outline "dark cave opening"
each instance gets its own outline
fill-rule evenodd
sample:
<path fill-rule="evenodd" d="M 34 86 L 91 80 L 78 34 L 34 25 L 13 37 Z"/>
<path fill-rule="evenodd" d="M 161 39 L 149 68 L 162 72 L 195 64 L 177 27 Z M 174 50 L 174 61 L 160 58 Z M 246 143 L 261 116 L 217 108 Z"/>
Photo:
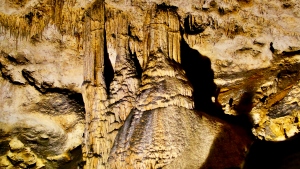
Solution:
<path fill-rule="evenodd" d="M 181 64 L 186 73 L 187 77 L 191 83 L 194 89 L 194 93 L 193 93 L 195 105 L 196 110 L 205 112 L 211 114 L 217 113 L 222 111 L 218 105 L 212 102 L 212 97 L 216 97 L 217 91 L 217 87 L 214 81 L 214 73 L 211 67 L 211 62 L 209 58 L 200 54 L 197 50 L 193 49 L 183 40 L 181 42 Z"/>
<path fill-rule="evenodd" d="M 106 86 L 106 90 L 109 95 L 109 93 L 110 89 L 109 91 L 110 84 L 113 80 L 114 76 L 114 71 L 113 67 L 109 58 L 109 55 L 107 49 L 106 32 L 104 35 L 104 78 Z"/>

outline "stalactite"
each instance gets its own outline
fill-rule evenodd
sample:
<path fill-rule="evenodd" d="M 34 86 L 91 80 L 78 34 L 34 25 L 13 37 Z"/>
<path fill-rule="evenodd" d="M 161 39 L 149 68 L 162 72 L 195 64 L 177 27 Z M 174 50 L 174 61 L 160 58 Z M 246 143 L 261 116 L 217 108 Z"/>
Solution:
<path fill-rule="evenodd" d="M 158 6 L 157 9 L 152 9 L 147 15 L 144 29 L 146 34 L 144 48 L 144 60 L 142 81 L 136 101 L 135 107 L 132 111 L 132 115 L 126 119 L 124 126 L 119 133 L 111 153 L 110 160 L 110 167 L 115 168 L 119 167 L 128 168 L 151 167 L 156 168 L 165 166 L 181 154 L 184 148 L 184 143 L 173 144 L 171 149 L 169 149 L 170 141 L 174 139 L 184 142 L 185 138 L 184 134 L 182 135 L 174 134 L 181 132 L 171 130 L 175 129 L 168 126 L 174 124 L 166 122 L 164 117 L 169 115 L 173 118 L 176 118 L 177 109 L 190 110 L 194 107 L 192 99 L 192 89 L 187 82 L 187 80 L 180 68 L 174 68 L 180 61 L 180 43 L 181 37 L 179 31 L 179 23 L 177 13 L 171 8 Z"/>
<path fill-rule="evenodd" d="M 134 57 L 129 51 L 130 38 L 128 30 L 129 24 L 127 16 L 123 13 L 117 10 L 112 9 L 107 12 L 107 16 L 106 27 L 107 37 L 115 37 L 109 39 L 108 43 L 112 44 L 112 48 L 114 48 L 116 52 L 116 56 L 109 56 L 112 57 L 116 57 L 114 68 L 114 77 L 110 86 L 110 90 L 109 101 L 110 105 L 108 109 L 111 114 L 109 115 L 116 119 L 109 124 L 109 128 L 113 128 L 117 130 L 121 127 L 131 110 L 135 103 L 135 99 L 138 87 L 139 87 L 139 80 L 137 74 L 137 68 L 133 61 Z M 117 132 L 112 132 L 108 137 L 110 138 L 106 141 L 110 143 L 110 148 L 111 148 Z"/>
<path fill-rule="evenodd" d="M 91 102 L 91 104 L 87 104 L 86 112 L 88 121 L 86 127 L 84 150 L 87 163 L 86 167 L 93 166 L 103 168 L 107 167 L 106 164 L 112 145 L 117 133 L 116 131 L 121 127 L 134 104 L 135 96 L 139 84 L 139 80 L 137 77 L 136 66 L 132 60 L 133 56 L 129 53 L 129 43 L 128 28 L 129 24 L 126 16 L 119 11 L 112 9 L 107 9 L 105 14 L 104 11 L 104 4 L 95 4 L 87 13 L 85 18 L 84 39 L 85 62 L 84 71 L 85 73 L 84 80 L 94 89 L 89 91 L 85 89 L 87 95 L 96 95 L 98 92 L 102 97 L 95 98 L 96 96 L 88 98 L 86 94 L 87 102 Z M 114 67 L 114 76 L 108 90 L 110 95 L 108 95 L 104 92 L 106 88 L 103 75 L 104 71 L 104 57 L 115 57 L 116 59 Z M 107 44 L 116 51 L 116 56 L 104 56 L 105 39 L 104 34 L 106 35 Z M 105 22 L 103 17 L 106 15 L 107 20 Z M 82 87 L 85 88 L 86 84 Z M 108 62 L 106 66 L 109 66 Z"/>
<path fill-rule="evenodd" d="M 10 35 L 18 39 L 17 41 L 24 39 L 29 39 L 33 36 L 42 34 L 42 33 L 49 24 L 55 25 L 61 34 L 73 35 L 78 34 L 76 35 L 82 34 L 82 29 L 81 31 L 82 24 L 81 20 L 83 16 L 85 9 L 79 6 L 75 7 L 77 5 L 75 1 L 53 0 L 45 2 L 44 6 L 36 6 L 19 13 L 8 15 L 0 12 L 0 26 L 4 29 L 9 31 Z"/>
<path fill-rule="evenodd" d="M 103 138 L 106 138 L 108 125 L 107 119 L 105 117 L 105 112 L 106 106 L 105 102 L 107 99 L 106 86 L 104 76 L 104 54 L 105 40 L 104 42 L 105 32 L 104 27 L 105 23 L 104 19 L 105 15 L 105 8 L 104 1 L 98 0 L 87 10 L 85 17 L 84 30 L 84 53 L 85 57 L 84 66 L 84 74 L 83 95 L 86 111 L 86 117 L 85 136 L 83 148 L 84 157 L 86 161 L 86 168 L 105 168 L 105 161 L 107 160 L 108 156 L 109 147 L 106 142 Z"/>
<path fill-rule="evenodd" d="M 157 8 L 155 12 L 154 9 L 148 11 L 146 15 L 144 26 L 145 37 L 144 46 L 143 67 L 148 62 L 148 58 L 151 52 L 155 51 L 159 49 L 169 57 L 179 63 L 180 63 L 180 51 L 179 44 L 181 36 L 179 30 L 180 27 L 178 14 L 174 10 L 176 9 L 170 8 L 167 12 L 163 12 L 164 9 Z M 152 40 L 148 39 L 151 38 Z"/>

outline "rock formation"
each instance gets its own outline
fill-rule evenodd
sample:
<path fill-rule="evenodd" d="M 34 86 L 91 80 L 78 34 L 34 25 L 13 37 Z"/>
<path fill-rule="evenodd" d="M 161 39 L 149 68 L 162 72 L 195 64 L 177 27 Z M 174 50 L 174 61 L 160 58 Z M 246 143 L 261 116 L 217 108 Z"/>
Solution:
<path fill-rule="evenodd" d="M 197 114 L 193 109 L 194 105 L 192 97 L 193 89 L 180 65 L 181 58 L 180 53 L 180 42 L 181 40 L 179 18 L 176 12 L 176 8 L 168 7 L 162 5 L 154 8 L 149 14 L 148 32 L 146 49 L 147 52 L 144 58 L 144 63 L 141 82 L 135 106 L 131 111 L 122 128 L 119 132 L 111 152 L 109 162 L 111 168 L 201 168 L 219 168 L 221 164 L 211 164 L 203 165 L 209 153 L 211 148 L 210 144 L 216 140 L 222 129 L 229 130 L 228 134 L 237 134 L 233 137 L 224 136 L 223 140 L 224 145 L 229 146 L 235 146 L 241 149 L 237 151 L 228 150 L 234 160 L 221 165 L 224 167 L 241 166 L 244 154 L 250 141 L 245 133 L 238 135 L 238 131 L 217 121 L 211 120 L 202 113 Z M 222 155 L 213 154 L 215 161 L 220 160 Z"/>
<path fill-rule="evenodd" d="M 273 0 L 269 1 L 249 0 L 190 0 L 186 1 L 144 0 L 121 1 L 101 0 L 6 0 L 0 2 L 0 116 L 0 168 L 141 168 L 222 168 L 243 167 L 249 149 L 254 137 L 261 140 L 272 141 L 280 141 L 289 140 L 299 132 L 299 63 L 300 7 L 296 0 Z"/>

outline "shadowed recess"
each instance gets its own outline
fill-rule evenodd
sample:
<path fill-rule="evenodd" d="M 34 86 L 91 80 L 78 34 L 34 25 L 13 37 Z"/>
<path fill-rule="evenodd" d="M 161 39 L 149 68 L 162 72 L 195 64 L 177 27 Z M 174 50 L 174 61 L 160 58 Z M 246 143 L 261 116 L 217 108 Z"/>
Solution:
<path fill-rule="evenodd" d="M 83 169 L 82 153 L 82 149 L 81 146 L 79 146 L 69 152 L 72 156 L 72 160 L 77 162 L 75 163 L 70 162 L 66 163 L 58 168 L 59 169 Z"/>
<path fill-rule="evenodd" d="M 129 51 L 130 55 L 132 60 L 133 60 L 134 66 L 136 70 L 136 74 L 138 79 L 141 79 L 142 75 L 142 68 L 137 58 L 137 57 L 136 53 L 132 53 L 130 49 Z"/>
<path fill-rule="evenodd" d="M 215 139 L 210 149 L 210 153 L 205 162 L 201 167 L 200 169 L 241 169 L 239 161 L 240 162 L 245 160 L 247 150 L 244 149 L 244 145 L 243 142 L 250 143 L 249 139 L 251 139 L 250 134 L 244 132 L 243 129 L 239 130 L 238 131 L 239 126 L 231 126 L 235 128 L 236 128 L 234 135 L 231 130 L 234 128 L 223 128 L 222 130 Z M 239 139 L 239 135 L 244 137 L 244 141 Z M 241 152 L 246 152 L 244 153 Z"/>
<path fill-rule="evenodd" d="M 254 91 L 253 91 L 249 90 L 251 91 L 247 91 L 243 93 L 237 105 L 234 105 L 234 108 L 239 116 L 246 116 L 244 115 L 248 116 L 254 106 L 253 103 Z"/>
<path fill-rule="evenodd" d="M 200 54 L 197 50 L 193 49 L 183 40 L 181 42 L 181 50 L 182 62 L 181 64 L 186 73 L 188 79 L 192 85 L 194 90 L 193 94 L 195 106 L 195 110 L 204 112 L 233 124 L 237 125 L 242 126 L 251 132 L 251 125 L 249 120 L 248 115 L 252 109 L 253 105 L 252 101 L 254 96 L 253 89 L 250 89 L 244 93 L 235 108 L 238 113 L 238 116 L 233 116 L 225 114 L 220 103 L 218 101 L 219 88 L 217 86 L 214 82 L 214 73 L 211 67 L 211 62 L 209 58 Z M 211 101 L 214 97 L 215 102 Z"/>
<path fill-rule="evenodd" d="M 186 74 L 194 89 L 194 93 L 193 93 L 195 105 L 196 110 L 205 112 L 210 114 L 214 114 L 221 111 L 220 107 L 216 104 L 212 102 L 212 97 L 216 97 L 217 91 L 217 87 L 213 80 L 214 78 L 214 73 L 211 67 L 211 62 L 209 58 L 200 54 L 197 50 L 190 48 L 188 44 L 183 40 L 181 42 L 181 50 L 182 62 L 181 64 L 186 73 Z"/>
<path fill-rule="evenodd" d="M 114 77 L 114 72 L 113 67 L 109 58 L 109 54 L 108 53 L 107 48 L 106 33 L 103 34 L 105 34 L 104 37 L 104 73 L 106 88 L 108 94 L 110 90 L 109 91 L 110 84 L 112 81 Z"/>
<path fill-rule="evenodd" d="M 208 25 L 203 24 L 199 25 L 198 24 L 193 22 L 193 17 L 192 15 L 188 15 L 184 20 L 184 26 L 185 30 L 184 28 L 185 33 L 193 35 L 195 35 L 203 32 Z"/>
<path fill-rule="evenodd" d="M 285 141 L 279 142 L 264 141 L 258 140 L 251 147 L 246 159 L 244 168 L 242 169 L 265 169 L 269 168 L 276 169 L 298 169 L 300 165 L 300 143 L 299 145 L 300 140 L 300 136 L 298 133 L 297 135 Z"/>
<path fill-rule="evenodd" d="M 182 67 L 185 71 L 187 76 L 193 87 L 194 91 L 193 96 L 194 96 L 195 108 L 198 111 L 202 111 L 216 117 L 231 123 L 236 129 L 235 134 L 232 133 L 231 128 L 224 127 L 216 138 L 211 146 L 209 155 L 203 165 L 200 169 L 212 169 L 221 168 L 227 166 L 232 169 L 236 169 L 240 168 L 238 161 L 243 161 L 246 155 L 240 152 L 247 152 L 243 146 L 243 142 L 251 142 L 252 139 L 251 134 L 251 125 L 247 116 L 250 110 L 251 110 L 248 105 L 252 105 L 253 93 L 249 92 L 244 93 L 236 108 L 237 108 L 240 114 L 239 116 L 234 116 L 226 115 L 217 99 L 219 90 L 214 82 L 214 73 L 211 67 L 211 62 L 209 58 L 200 54 L 197 50 L 193 49 L 182 39 L 181 44 Z M 240 135 L 244 136 L 245 140 L 238 141 Z M 215 102 L 211 101 L 213 96 L 215 98 Z"/>
<path fill-rule="evenodd" d="M 175 11 L 173 12 L 177 13 L 178 7 L 174 6 L 168 5 L 167 4 L 163 2 L 162 4 L 158 4 L 156 8 L 157 11 L 161 10 L 164 11 Z"/>

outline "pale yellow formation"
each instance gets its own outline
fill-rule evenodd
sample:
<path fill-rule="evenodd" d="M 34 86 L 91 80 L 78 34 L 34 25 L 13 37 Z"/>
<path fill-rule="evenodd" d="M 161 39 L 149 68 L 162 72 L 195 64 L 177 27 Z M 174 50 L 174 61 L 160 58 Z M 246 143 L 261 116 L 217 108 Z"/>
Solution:
<path fill-rule="evenodd" d="M 107 160 L 110 149 L 110 143 L 107 139 L 108 127 L 108 122 L 105 117 L 105 111 L 106 107 L 105 102 L 107 99 L 106 86 L 104 76 L 104 54 L 105 20 L 105 8 L 104 1 L 98 0 L 100 1 L 95 1 L 93 5 L 88 9 L 85 15 L 84 32 L 84 55 L 85 59 L 84 64 L 84 83 L 82 88 L 83 92 L 83 98 L 85 103 L 86 117 L 86 124 L 84 136 L 83 148 L 84 158 L 86 162 L 85 168 L 105 168 L 105 163 Z"/>
<path fill-rule="evenodd" d="M 174 114 L 180 113 L 184 114 L 188 112 L 185 111 L 193 108 L 193 103 L 191 98 L 192 94 L 192 89 L 189 85 L 183 71 L 178 66 L 179 58 L 173 56 L 173 49 L 168 50 L 169 43 L 174 43 L 178 45 L 176 50 L 180 48 L 180 38 L 170 42 L 168 41 L 168 31 L 178 31 L 177 33 L 179 36 L 179 27 L 177 13 L 172 9 L 164 9 L 164 7 L 158 7 L 152 10 L 152 14 L 147 16 L 150 22 L 146 26 L 149 30 L 147 40 L 147 46 L 145 49 L 146 56 L 144 62 L 144 66 L 142 76 L 141 86 L 138 93 L 136 107 L 127 120 L 118 135 L 114 146 L 111 153 L 110 168 L 156 168 L 163 167 L 168 164 L 180 155 L 184 150 L 187 143 L 187 137 L 184 131 L 186 121 L 182 116 Z"/>
<path fill-rule="evenodd" d="M 2 14 L 0 11 L 0 31 L 9 32 L 10 35 L 15 37 L 17 42 L 23 39 L 29 40 L 31 38 L 35 36 L 41 36 L 46 28 L 51 25 L 55 25 L 63 35 L 71 35 L 77 37 L 80 42 L 80 34 L 82 34 L 82 24 L 81 20 L 84 15 L 85 8 L 89 7 L 89 3 L 84 1 L 80 2 L 73 0 L 45 0 L 40 2 L 36 2 L 35 0 L 28 1 L 22 1 L 24 4 L 19 7 L 15 6 L 8 2 L 2 4 L 5 9 Z M 5 13 L 5 10 L 9 11 L 13 11 L 13 13 Z M 17 1 L 16 4 L 21 5 Z"/>
<path fill-rule="evenodd" d="M 176 8 L 169 8 L 165 10 L 153 7 L 153 9 L 148 12 L 145 19 L 145 24 L 144 28 L 145 34 L 144 49 L 143 68 L 148 64 L 149 56 L 159 50 L 169 58 L 179 63 L 181 62 L 180 51 L 180 41 L 181 39 L 180 30 L 179 15 L 175 12 Z"/>
<path fill-rule="evenodd" d="M 0 140 L 1 145 L 11 145 L 6 154 L 0 156 L 0 167 L 16 167 L 9 161 L 16 161 L 17 157 L 25 158 L 24 151 L 30 158 L 19 164 L 24 168 L 34 164 L 38 167 L 66 167 L 67 163 L 73 163 L 72 151 L 81 144 L 81 135 L 84 131 L 82 151 L 86 169 L 103 168 L 225 168 L 241 166 L 245 157 L 245 150 L 250 142 L 247 135 L 234 127 L 195 110 L 200 100 L 194 100 L 196 91 L 201 91 L 199 95 L 205 95 L 208 80 L 214 81 L 218 88 L 212 96 L 208 96 L 212 100 L 211 104 L 227 114 L 247 117 L 253 124 L 252 133 L 260 139 L 271 141 L 283 141 L 299 133 L 300 123 L 299 85 L 300 43 L 300 4 L 295 0 L 185 0 L 134 0 L 130 1 L 102 0 L 1 0 L 0 5 L 0 102 L 0 112 L 3 117 L 0 121 L 0 127 L 6 141 Z M 37 150 L 17 140 L 21 138 L 25 140 L 31 140 L 39 142 Z M 194 72 L 188 71 L 189 65 L 193 66 L 193 60 L 182 63 L 195 55 L 189 51 L 195 51 L 197 55 Z M 85 119 L 82 116 L 83 109 L 81 93 L 84 101 Z M 43 160 L 38 157 L 34 151 L 43 153 Z M 209 64 L 202 63 L 203 56 L 207 57 Z M 229 159 L 225 153 L 232 153 L 233 157 Z M 85 131 L 82 123 L 85 120 Z M 213 77 L 206 78 L 211 73 Z M 207 111 L 216 111 L 212 108 Z"/>
<path fill-rule="evenodd" d="M 219 122 L 210 120 L 205 116 L 200 116 L 193 110 L 194 104 L 192 97 L 193 89 L 179 64 L 181 59 L 178 57 L 177 48 L 174 53 L 167 50 L 169 43 L 177 44 L 180 50 L 180 42 L 181 38 L 174 39 L 170 42 L 167 36 L 159 36 L 168 34 L 170 30 L 179 30 L 178 17 L 175 9 L 163 6 L 157 6 L 150 11 L 151 15 L 146 15 L 148 22 L 143 26 L 148 28 L 147 45 L 145 48 L 146 57 L 144 57 L 142 77 L 136 100 L 135 107 L 128 116 L 123 126 L 119 131 L 110 154 L 109 161 L 109 168 L 124 168 L 129 169 L 140 168 L 198 168 L 205 165 L 205 161 L 210 151 L 211 142 L 222 132 L 222 128 L 228 128 Z M 243 165 L 237 159 L 229 165 Z M 235 140 L 231 143 L 236 144 L 235 138 L 229 138 Z M 181 33 L 175 32 L 179 35 Z"/>
<path fill-rule="evenodd" d="M 23 143 L 19 140 L 17 138 L 13 138 L 9 143 L 10 149 L 5 155 L 1 156 L 0 157 L 0 167 L 3 168 L 27 168 L 31 166 L 35 166 L 32 168 L 36 169 L 40 169 L 45 167 L 45 165 L 43 161 L 37 157 L 37 156 L 29 147 L 25 147 Z"/>
<path fill-rule="evenodd" d="M 120 11 L 108 8 L 106 14 L 104 11 L 104 1 L 96 1 L 91 7 L 90 11 L 87 12 L 85 18 L 85 35 L 84 44 L 85 59 L 84 74 L 85 83 L 83 86 L 83 93 L 86 109 L 86 125 L 85 138 L 84 142 L 85 146 L 84 150 L 87 163 L 85 167 L 88 168 L 107 168 L 107 160 L 113 143 L 118 130 L 121 126 L 130 112 L 135 100 L 135 94 L 140 81 L 137 78 L 135 65 L 131 60 L 133 56 L 130 54 L 129 49 L 128 23 L 125 15 L 119 13 Z M 116 50 L 116 59 L 114 65 L 114 77 L 111 82 L 110 86 L 106 86 L 104 74 L 105 67 L 104 62 L 106 56 L 105 49 L 105 34 L 114 38 L 110 39 Z M 104 20 L 105 14 L 107 17 L 107 22 Z"/>
<path fill-rule="evenodd" d="M 297 107 L 299 103 L 297 97 L 298 99 L 299 91 L 298 87 L 300 82 L 297 82 L 295 86 L 289 86 L 284 90 L 279 92 L 268 100 L 266 104 L 261 104 L 259 105 L 251 111 L 251 115 L 253 122 L 257 127 L 252 129 L 253 133 L 261 139 L 271 140 L 278 141 L 282 141 L 293 136 L 299 132 L 298 128 L 300 127 L 299 119 L 300 117 L 300 112 Z M 288 106 L 292 108 L 284 108 Z M 283 112 L 279 111 L 283 109 Z"/>

